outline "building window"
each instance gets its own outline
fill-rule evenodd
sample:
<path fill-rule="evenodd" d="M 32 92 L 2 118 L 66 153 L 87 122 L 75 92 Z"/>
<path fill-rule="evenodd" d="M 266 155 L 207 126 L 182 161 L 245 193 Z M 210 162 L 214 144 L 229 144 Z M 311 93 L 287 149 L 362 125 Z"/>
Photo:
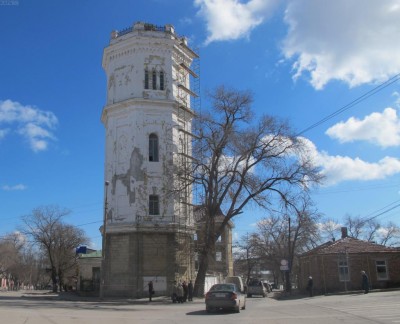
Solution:
<path fill-rule="evenodd" d="M 160 214 L 159 209 L 159 197 L 156 195 L 150 195 L 149 198 L 149 215 L 158 215 Z"/>
<path fill-rule="evenodd" d="M 349 281 L 349 270 L 347 260 L 339 260 L 339 280 L 342 281 Z"/>
<path fill-rule="evenodd" d="M 217 242 L 222 242 L 222 234 L 217 238 Z"/>
<path fill-rule="evenodd" d="M 222 252 L 216 252 L 216 254 L 215 258 L 217 262 L 221 262 L 222 260 Z"/>
<path fill-rule="evenodd" d="M 152 73 L 152 89 L 155 90 L 157 89 L 157 75 L 156 70 L 153 70 Z"/>
<path fill-rule="evenodd" d="M 198 240 L 198 238 L 197 233 L 195 233 L 193 238 L 195 242 L 196 241 Z"/>
<path fill-rule="evenodd" d="M 149 72 L 147 68 L 145 70 L 145 83 L 144 87 L 145 89 L 149 89 Z"/>
<path fill-rule="evenodd" d="M 153 162 L 157 162 L 159 161 L 158 146 L 158 137 L 156 134 L 152 133 L 149 137 L 149 161 Z"/>
<path fill-rule="evenodd" d="M 199 260 L 198 252 L 195 252 L 194 257 L 196 262 L 200 261 Z"/>
<path fill-rule="evenodd" d="M 386 262 L 387 261 L 383 260 L 376 261 L 376 265 L 377 279 L 380 280 L 386 280 L 388 279 L 388 275 Z"/>
<path fill-rule="evenodd" d="M 159 76 L 159 88 L 160 90 L 164 90 L 164 72 L 162 71 L 160 71 Z"/>

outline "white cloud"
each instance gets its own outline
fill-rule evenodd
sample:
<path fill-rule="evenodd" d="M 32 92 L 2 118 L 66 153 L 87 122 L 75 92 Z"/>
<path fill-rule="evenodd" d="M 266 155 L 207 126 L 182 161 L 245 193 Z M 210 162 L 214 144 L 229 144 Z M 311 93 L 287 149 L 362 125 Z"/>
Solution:
<path fill-rule="evenodd" d="M 0 126 L 7 124 L 16 127 L 16 132 L 24 137 L 29 141 L 31 149 L 36 152 L 46 150 L 50 140 L 55 140 L 55 137 L 51 131 L 54 130 L 58 123 L 57 117 L 51 112 L 47 111 L 43 111 L 35 107 L 27 105 L 25 106 L 20 104 L 20 103 L 9 100 L 0 101 Z M 7 133 L 10 133 L 10 129 L 2 129 L 0 132 L 0 139 L 5 137 Z"/>
<path fill-rule="evenodd" d="M 358 140 L 364 140 L 382 147 L 399 146 L 400 144 L 400 120 L 395 109 L 391 108 L 387 108 L 381 113 L 375 112 L 367 116 L 362 120 L 352 117 L 345 122 L 340 122 L 326 130 L 326 134 L 332 138 L 338 139 L 341 143 L 352 142 Z"/>
<path fill-rule="evenodd" d="M 247 37 L 252 30 L 263 22 L 270 15 L 278 1 L 276 0 L 250 0 L 245 3 L 243 3 L 238 0 L 195 0 L 194 4 L 199 7 L 199 15 L 205 19 L 207 23 L 208 38 L 205 43 L 208 44 L 214 41 L 219 41 L 234 40 Z"/>
<path fill-rule="evenodd" d="M 0 129 L 0 140 L 6 136 L 9 131 L 8 129 Z"/>
<path fill-rule="evenodd" d="M 392 97 L 393 95 L 396 99 L 395 98 L 395 103 L 396 107 L 400 108 L 400 93 L 396 91 L 392 93 Z"/>
<path fill-rule="evenodd" d="M 294 79 L 305 73 L 309 73 L 311 78 L 310 82 L 317 89 L 322 89 L 330 80 L 337 80 L 344 81 L 351 87 L 366 83 L 385 80 L 389 77 L 397 74 L 400 69 L 400 44 L 398 40 L 400 27 L 400 8 L 398 0 L 387 0 L 383 1 L 369 0 L 339 0 L 331 1 L 309 0 L 289 0 L 285 15 L 285 21 L 290 27 L 282 48 L 286 59 L 295 59 L 294 67 Z"/>
<path fill-rule="evenodd" d="M 345 181 L 356 180 L 363 181 L 383 179 L 390 176 L 400 173 L 400 159 L 391 157 L 385 157 L 378 161 L 373 163 L 364 161 L 359 158 L 353 158 L 346 156 L 342 156 L 338 155 L 334 156 L 330 155 L 326 152 L 319 152 L 314 144 L 309 140 L 305 138 L 302 138 L 308 148 L 309 153 L 313 158 L 315 165 L 321 168 L 321 172 L 325 177 L 325 186 L 333 185 Z"/>
<path fill-rule="evenodd" d="M 2 188 L 2 190 L 7 191 L 22 191 L 27 189 L 27 186 L 22 184 L 18 184 L 16 185 L 11 186 L 7 185 L 3 185 Z"/>

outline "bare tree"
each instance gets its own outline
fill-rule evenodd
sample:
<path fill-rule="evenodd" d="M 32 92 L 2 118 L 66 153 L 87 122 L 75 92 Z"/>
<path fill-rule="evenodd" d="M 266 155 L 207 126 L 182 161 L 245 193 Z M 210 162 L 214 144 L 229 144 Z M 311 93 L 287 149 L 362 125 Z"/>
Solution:
<path fill-rule="evenodd" d="M 202 295 L 208 264 L 208 257 L 209 251 L 213 251 L 216 241 L 229 221 L 243 211 L 248 204 L 253 203 L 259 206 L 267 207 L 272 201 L 276 197 L 290 204 L 296 195 L 292 195 L 294 191 L 305 192 L 310 185 L 319 181 L 321 177 L 313 164 L 304 140 L 297 138 L 287 123 L 271 116 L 264 116 L 256 119 L 251 111 L 252 95 L 248 92 L 243 92 L 219 87 L 209 95 L 212 102 L 212 110 L 198 115 L 194 122 L 193 128 L 195 137 L 193 148 L 193 160 L 194 171 L 191 175 L 199 195 L 198 203 L 205 207 L 205 228 L 203 240 L 204 244 L 199 254 L 199 267 L 195 285 L 195 295 Z M 216 226 L 215 217 L 221 210 L 225 217 L 221 224 Z"/>
<path fill-rule="evenodd" d="M 234 255 L 235 262 L 234 266 L 236 271 L 235 272 L 239 270 L 239 268 L 241 273 L 246 275 L 246 284 L 251 276 L 252 271 L 258 263 L 259 253 L 259 241 L 257 236 L 255 233 L 249 234 L 247 233 L 246 235 L 242 236 L 240 242 L 237 242 L 236 245 Z"/>
<path fill-rule="evenodd" d="M 313 206 L 311 200 L 307 197 L 298 197 L 297 205 L 291 205 L 285 210 L 281 212 L 276 212 L 265 218 L 258 223 L 258 234 L 264 248 L 262 255 L 266 255 L 270 260 L 274 260 L 274 273 L 279 273 L 282 258 L 287 260 L 289 265 L 285 273 L 286 277 L 287 290 L 290 290 L 290 276 L 292 271 L 297 272 L 297 255 L 309 250 L 317 245 L 319 241 L 318 221 L 321 216 Z"/>
<path fill-rule="evenodd" d="M 364 219 L 360 217 L 355 217 L 350 215 L 346 215 L 345 221 L 344 225 L 348 227 L 348 235 L 353 238 L 362 239 L 370 242 L 374 242 L 378 243 L 382 245 L 393 246 L 397 245 L 400 239 L 400 230 L 399 226 L 392 222 L 387 223 L 387 225 L 382 225 L 374 218 L 370 218 Z"/>
<path fill-rule="evenodd" d="M 321 223 L 319 225 L 319 230 L 321 241 L 320 243 L 324 243 L 327 241 L 335 241 L 337 236 L 340 235 L 341 230 L 341 226 L 337 220 L 331 219 L 326 219 Z"/>
<path fill-rule="evenodd" d="M 365 221 L 359 216 L 355 217 L 348 214 L 347 214 L 344 219 L 344 223 L 347 228 L 348 232 L 348 235 L 354 238 L 359 238 L 361 237 L 363 230 L 364 225 L 365 227 Z"/>
<path fill-rule="evenodd" d="M 24 225 L 22 232 L 30 238 L 46 256 L 48 260 L 50 273 L 53 286 L 53 291 L 57 291 L 58 283 L 62 288 L 64 281 L 64 275 L 73 268 L 76 264 L 75 248 L 89 241 L 82 230 L 70 225 L 64 224 L 62 220 L 65 216 L 69 214 L 68 210 L 59 208 L 58 206 L 42 206 L 33 210 L 32 214 L 22 217 Z"/>
<path fill-rule="evenodd" d="M 378 237 L 378 243 L 382 245 L 389 246 L 398 246 L 400 243 L 400 228 L 395 223 L 391 222 L 390 222 L 385 226 L 380 228 L 377 235 Z"/>
<path fill-rule="evenodd" d="M 23 246 L 23 242 L 22 242 L 18 233 L 11 233 L 6 235 L 1 239 L 0 244 L 0 271 L 1 277 L 6 278 L 12 279 L 13 281 L 17 281 L 19 276 L 18 270 L 21 269 L 21 253 Z"/>

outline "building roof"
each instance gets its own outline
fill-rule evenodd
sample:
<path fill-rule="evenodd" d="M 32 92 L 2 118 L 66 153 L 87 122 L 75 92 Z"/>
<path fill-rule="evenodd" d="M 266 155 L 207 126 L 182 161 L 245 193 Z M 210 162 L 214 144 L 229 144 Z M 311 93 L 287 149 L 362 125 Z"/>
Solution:
<path fill-rule="evenodd" d="M 100 250 L 99 250 L 85 254 L 79 254 L 79 258 L 83 259 L 83 258 L 87 259 L 85 258 L 101 258 L 102 256 L 102 251 Z"/>
<path fill-rule="evenodd" d="M 400 249 L 391 247 L 388 247 L 371 242 L 365 241 L 350 237 L 346 237 L 335 241 L 330 241 L 323 244 L 309 251 L 302 254 L 301 257 L 305 256 L 316 255 L 336 254 L 345 253 L 353 254 L 362 253 L 400 253 Z"/>

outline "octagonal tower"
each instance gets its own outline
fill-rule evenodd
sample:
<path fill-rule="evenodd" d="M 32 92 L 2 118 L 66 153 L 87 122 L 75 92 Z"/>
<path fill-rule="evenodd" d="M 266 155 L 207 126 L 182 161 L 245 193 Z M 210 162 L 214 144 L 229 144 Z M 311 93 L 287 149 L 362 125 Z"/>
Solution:
<path fill-rule="evenodd" d="M 103 229 L 103 286 L 104 296 L 125 296 L 137 298 L 147 295 L 147 283 L 152 280 L 156 294 L 169 294 L 174 280 L 193 280 L 194 272 L 192 190 L 184 174 L 185 166 L 190 163 L 191 149 L 191 124 L 193 116 L 193 99 L 197 96 L 190 88 L 191 81 L 198 76 L 190 67 L 199 56 L 188 47 L 186 39 L 178 36 L 171 25 L 159 26 L 139 22 L 124 30 L 112 32 L 110 43 L 104 50 L 102 65 L 107 75 L 107 102 L 103 110 L 101 119 L 106 131 L 105 148 L 105 180 L 109 183 L 105 188 L 105 219 Z"/>

